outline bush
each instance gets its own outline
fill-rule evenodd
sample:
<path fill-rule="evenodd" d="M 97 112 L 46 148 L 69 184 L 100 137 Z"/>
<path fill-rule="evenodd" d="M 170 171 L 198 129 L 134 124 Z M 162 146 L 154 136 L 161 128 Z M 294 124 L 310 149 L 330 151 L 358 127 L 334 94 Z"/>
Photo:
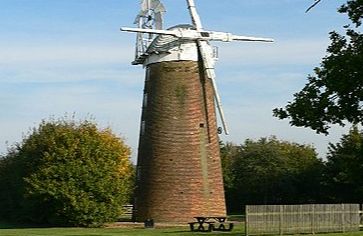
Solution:
<path fill-rule="evenodd" d="M 246 140 L 243 144 L 238 146 L 230 143 L 222 144 L 221 151 L 228 212 L 233 212 L 240 213 L 243 205 L 276 204 L 298 204 L 319 202 L 322 194 L 320 190 L 322 180 L 323 162 L 318 157 L 313 147 L 280 140 L 274 137 L 269 138 L 262 138 L 256 141 L 250 140 Z"/>
<path fill-rule="evenodd" d="M 17 145 L 10 150 L 6 156 L 0 160 L 0 205 L 3 217 L 30 222 L 64 225 L 84 226 L 97 225 L 107 222 L 114 221 L 122 214 L 122 206 L 129 201 L 132 190 L 132 182 L 133 168 L 129 159 L 130 150 L 123 140 L 115 136 L 110 129 L 99 130 L 94 122 L 86 120 L 78 122 L 61 118 L 60 120 L 44 121 Z"/>

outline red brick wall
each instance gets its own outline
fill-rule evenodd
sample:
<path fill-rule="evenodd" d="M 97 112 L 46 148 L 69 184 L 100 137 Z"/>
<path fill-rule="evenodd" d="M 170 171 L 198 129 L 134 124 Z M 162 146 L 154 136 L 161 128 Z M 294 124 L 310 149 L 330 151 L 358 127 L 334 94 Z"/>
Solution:
<path fill-rule="evenodd" d="M 187 222 L 192 221 L 194 216 L 215 216 L 226 215 L 224 193 L 219 150 L 219 144 L 212 87 L 210 81 L 203 78 L 197 62 L 189 61 L 179 61 L 177 62 L 163 62 L 149 65 L 147 69 L 145 84 L 146 99 L 143 107 L 139 146 L 137 174 L 137 186 L 135 203 L 136 211 L 135 216 L 138 221 L 143 221 L 148 218 L 152 218 L 157 222 Z"/>

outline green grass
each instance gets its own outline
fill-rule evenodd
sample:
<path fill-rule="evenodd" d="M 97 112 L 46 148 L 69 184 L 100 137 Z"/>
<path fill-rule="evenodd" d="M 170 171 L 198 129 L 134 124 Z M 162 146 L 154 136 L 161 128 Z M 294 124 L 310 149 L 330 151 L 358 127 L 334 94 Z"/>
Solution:
<path fill-rule="evenodd" d="M 229 235 L 233 236 L 242 235 L 244 231 L 244 228 L 242 224 L 236 226 L 232 232 L 225 233 L 219 232 L 221 233 L 196 233 L 190 232 L 188 226 L 182 227 L 158 228 L 157 223 L 155 229 L 131 228 L 33 228 L 25 226 L 2 223 L 0 221 L 0 236 L 130 236 L 155 236 L 159 235 L 172 236 L 179 236 L 208 235 L 212 236 L 221 235 Z"/>
<path fill-rule="evenodd" d="M 243 224 L 238 224 L 232 232 L 223 232 L 201 233 L 197 233 L 189 232 L 189 227 L 182 227 L 147 229 L 135 228 L 137 229 L 113 228 L 33 228 L 25 226 L 18 226 L 10 224 L 0 223 L 0 235 L 3 236 L 139 236 L 158 236 L 162 235 L 169 236 L 191 236 L 196 235 L 215 236 L 219 235 L 220 236 L 226 235 L 233 236 L 239 236 L 244 235 L 244 228 Z M 363 235 L 363 232 L 354 232 L 356 233 L 336 234 L 322 234 L 322 236 L 356 236 Z"/>

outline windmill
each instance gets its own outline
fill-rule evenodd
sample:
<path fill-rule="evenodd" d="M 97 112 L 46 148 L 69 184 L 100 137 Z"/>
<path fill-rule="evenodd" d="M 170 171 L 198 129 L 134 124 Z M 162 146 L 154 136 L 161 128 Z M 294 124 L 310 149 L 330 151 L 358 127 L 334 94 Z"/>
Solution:
<path fill-rule="evenodd" d="M 186 0 L 193 25 L 187 24 L 177 25 L 166 30 L 162 29 L 162 19 L 165 9 L 160 0 L 142 0 L 141 5 L 141 11 L 136 18 L 137 28 L 122 27 L 121 31 L 137 32 L 136 55 L 133 65 L 143 65 L 146 69 L 144 92 L 141 120 L 136 180 L 137 186 L 135 197 L 135 219 L 139 221 L 147 220 L 185 222 L 190 221 L 195 216 L 222 216 L 226 214 L 218 135 L 222 131 L 217 126 L 216 108 L 217 108 L 224 132 L 228 135 L 228 131 L 215 79 L 214 65 L 217 58 L 216 51 L 208 41 L 249 41 L 272 42 L 273 39 L 233 35 L 229 33 L 204 30 L 193 0 Z"/>

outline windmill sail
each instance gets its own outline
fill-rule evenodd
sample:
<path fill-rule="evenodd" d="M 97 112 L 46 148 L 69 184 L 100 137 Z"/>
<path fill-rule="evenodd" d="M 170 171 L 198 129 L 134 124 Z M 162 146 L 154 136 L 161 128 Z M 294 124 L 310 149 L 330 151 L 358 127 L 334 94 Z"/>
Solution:
<path fill-rule="evenodd" d="M 222 107 L 220 97 L 218 92 L 216 83 L 215 79 L 214 62 L 210 54 L 210 47 L 206 41 L 199 40 L 198 39 L 197 44 L 199 48 L 206 76 L 212 81 L 212 86 L 214 91 L 214 95 L 216 103 L 220 116 L 222 124 L 224 130 L 226 135 L 230 134 L 229 133 L 226 122 L 225 121 L 224 113 Z M 195 27 L 197 31 L 203 31 L 203 27 L 199 16 L 197 12 L 194 0 L 187 0 L 189 12 L 192 19 L 193 24 Z"/>
<path fill-rule="evenodd" d="M 163 29 L 163 15 L 166 11 L 164 5 L 158 0 L 142 0 L 140 4 L 141 6 L 141 10 L 135 19 L 134 24 L 136 24 L 139 29 L 150 30 L 150 29 L 159 30 Z M 135 58 L 134 62 L 131 64 L 139 64 L 146 56 L 145 54 L 147 49 L 154 38 L 152 34 L 145 35 L 144 32 L 138 32 L 136 39 Z"/>
<path fill-rule="evenodd" d="M 159 12 L 155 13 L 155 29 L 159 30 L 163 29 L 163 12 Z"/>
<path fill-rule="evenodd" d="M 160 1 L 161 0 L 142 0 L 141 3 L 141 10 L 139 14 L 137 16 L 134 23 L 138 25 L 140 18 L 144 18 L 148 21 L 154 21 L 155 29 L 159 29 L 159 30 L 163 28 L 163 15 L 166 11 L 165 7 L 164 6 Z"/>

